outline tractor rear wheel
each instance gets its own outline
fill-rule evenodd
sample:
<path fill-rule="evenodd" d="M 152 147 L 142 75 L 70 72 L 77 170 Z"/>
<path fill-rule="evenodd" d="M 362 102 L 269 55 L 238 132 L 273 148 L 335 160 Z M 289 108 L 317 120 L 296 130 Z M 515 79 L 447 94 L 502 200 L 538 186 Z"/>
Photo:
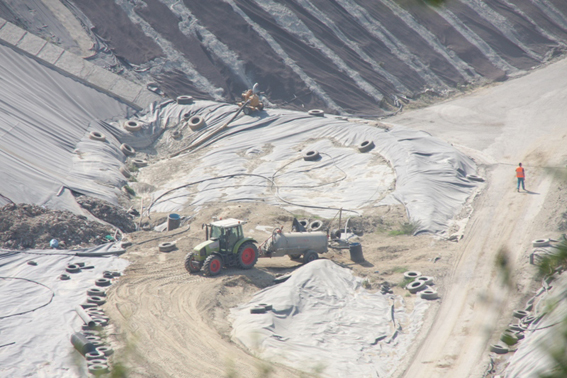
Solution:
<path fill-rule="evenodd" d="M 201 267 L 201 263 L 197 260 L 196 261 L 196 257 L 195 253 L 191 252 L 186 255 L 185 260 L 185 266 L 186 270 L 190 273 L 195 273 L 200 271 Z"/>
<path fill-rule="evenodd" d="M 245 242 L 239 247 L 238 252 L 238 257 L 237 261 L 240 268 L 245 269 L 249 269 L 253 267 L 257 261 L 258 257 L 258 250 L 255 244 L 251 242 Z"/>
<path fill-rule="evenodd" d="M 215 254 L 208 256 L 203 265 L 203 269 L 206 274 L 210 276 L 214 276 L 218 275 L 221 271 L 223 263 L 221 257 Z"/>

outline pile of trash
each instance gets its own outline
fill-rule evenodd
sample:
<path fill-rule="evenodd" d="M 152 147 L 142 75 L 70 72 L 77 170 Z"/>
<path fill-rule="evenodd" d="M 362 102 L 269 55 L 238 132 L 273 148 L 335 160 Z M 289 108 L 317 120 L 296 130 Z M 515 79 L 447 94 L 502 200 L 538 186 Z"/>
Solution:
<path fill-rule="evenodd" d="M 10 203 L 0 208 L 0 248 L 16 250 L 29 249 L 47 249 L 54 247 L 70 249 L 72 247 L 84 247 L 102 244 L 109 241 L 113 241 L 114 230 L 110 227 L 94 221 L 90 221 L 84 216 L 74 214 L 68 211 L 51 210 L 37 205 Z"/>
<path fill-rule="evenodd" d="M 136 226 L 131 215 L 125 210 L 106 201 L 91 197 L 83 196 L 77 196 L 76 199 L 77 203 L 83 208 L 89 211 L 95 217 L 113 225 L 122 231 L 128 233 L 136 231 Z"/>

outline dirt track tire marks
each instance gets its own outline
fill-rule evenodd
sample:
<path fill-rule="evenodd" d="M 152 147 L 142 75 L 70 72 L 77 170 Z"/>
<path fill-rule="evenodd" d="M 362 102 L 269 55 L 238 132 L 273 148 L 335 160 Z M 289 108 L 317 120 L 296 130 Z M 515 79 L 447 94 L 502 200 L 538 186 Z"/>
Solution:
<path fill-rule="evenodd" d="M 223 303 L 233 297 L 232 292 L 245 290 L 251 294 L 258 289 L 236 275 L 229 276 L 223 275 L 216 277 L 191 276 L 186 273 L 182 256 L 176 256 L 171 263 L 164 264 L 161 270 L 151 263 L 151 256 L 131 265 L 119 282 L 109 290 L 105 311 L 119 332 L 119 339 L 123 344 L 129 339 L 134 349 L 133 362 L 149 376 L 164 376 L 214 378 L 227 375 L 227 360 L 241 376 L 257 376 L 259 361 L 236 346 L 229 340 L 230 326 L 226 318 L 228 309 L 237 303 Z M 298 377 L 297 373 L 290 369 L 274 366 L 273 378 Z"/>

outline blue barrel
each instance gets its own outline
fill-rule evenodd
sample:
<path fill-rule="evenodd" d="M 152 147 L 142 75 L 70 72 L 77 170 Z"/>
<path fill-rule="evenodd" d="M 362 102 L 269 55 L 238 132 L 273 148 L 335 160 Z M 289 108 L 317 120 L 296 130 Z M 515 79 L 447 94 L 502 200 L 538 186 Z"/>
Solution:
<path fill-rule="evenodd" d="M 355 262 L 364 262 L 365 260 L 362 251 L 362 247 L 360 243 L 351 243 L 349 246 L 350 256 L 351 260 Z"/>
<path fill-rule="evenodd" d="M 168 219 L 168 231 L 174 230 L 180 226 L 180 222 L 181 218 L 180 215 L 172 213 L 173 214 L 169 214 Z"/>

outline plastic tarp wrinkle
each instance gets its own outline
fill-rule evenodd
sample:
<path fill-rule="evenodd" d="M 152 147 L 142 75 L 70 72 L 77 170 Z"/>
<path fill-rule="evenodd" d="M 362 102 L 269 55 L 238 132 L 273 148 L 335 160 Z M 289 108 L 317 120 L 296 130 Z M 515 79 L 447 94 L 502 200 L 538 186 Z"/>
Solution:
<path fill-rule="evenodd" d="M 251 301 L 231 310 L 231 318 L 233 325 L 232 338 L 264 359 L 288 365 L 307 372 L 321 371 L 323 377 L 383 377 L 391 375 L 411 345 L 422 323 L 424 313 L 428 306 L 427 302 L 418 298 L 412 312 L 407 311 L 402 297 L 367 292 L 362 286 L 362 279 L 354 276 L 350 270 L 341 267 L 329 260 L 316 260 L 298 269 L 284 282 L 267 288 L 255 294 Z M 251 313 L 251 309 L 263 304 L 272 305 L 272 309 L 263 314 Z M 405 332 L 399 333 L 390 343 L 386 342 L 396 331 L 401 323 Z M 397 324 L 392 323 L 392 310 Z"/>
<path fill-rule="evenodd" d="M 388 130 L 370 125 L 346 121 L 333 116 L 313 117 L 304 113 L 277 109 L 268 109 L 250 116 L 240 115 L 225 129 L 211 136 L 210 131 L 226 123 L 237 110 L 237 106 L 205 101 L 197 101 L 190 105 L 167 104 L 156 110 L 163 124 L 175 124 L 187 113 L 204 117 L 208 126 L 197 133 L 186 136 L 201 142 L 196 148 L 167 161 L 145 169 L 149 172 L 173 168 L 175 159 L 187 160 L 196 154 L 200 158 L 194 159 L 184 174 L 171 175 L 153 195 L 154 200 L 172 188 L 203 180 L 207 181 L 168 194 L 156 201 L 151 211 L 178 212 L 189 206 L 199 207 L 206 203 L 217 201 L 255 200 L 293 210 L 305 206 L 308 211 L 324 217 L 334 217 L 338 208 L 348 209 L 359 215 L 373 206 L 401 203 L 406 207 L 410 220 L 419 224 L 418 232 L 443 233 L 446 229 L 450 220 L 455 217 L 478 184 L 467 179 L 467 175 L 476 173 L 476 166 L 473 161 L 449 144 L 425 132 L 396 126 Z M 303 161 L 302 153 L 315 149 L 322 155 L 318 161 Z M 376 147 L 369 152 L 360 153 L 357 146 L 365 140 L 373 141 Z M 215 177 L 233 173 L 244 174 L 223 180 L 208 180 Z M 146 178 L 143 172 L 137 179 L 143 182 Z M 271 180 L 277 188 L 274 194 Z M 334 208 L 327 211 L 323 207 Z"/>

